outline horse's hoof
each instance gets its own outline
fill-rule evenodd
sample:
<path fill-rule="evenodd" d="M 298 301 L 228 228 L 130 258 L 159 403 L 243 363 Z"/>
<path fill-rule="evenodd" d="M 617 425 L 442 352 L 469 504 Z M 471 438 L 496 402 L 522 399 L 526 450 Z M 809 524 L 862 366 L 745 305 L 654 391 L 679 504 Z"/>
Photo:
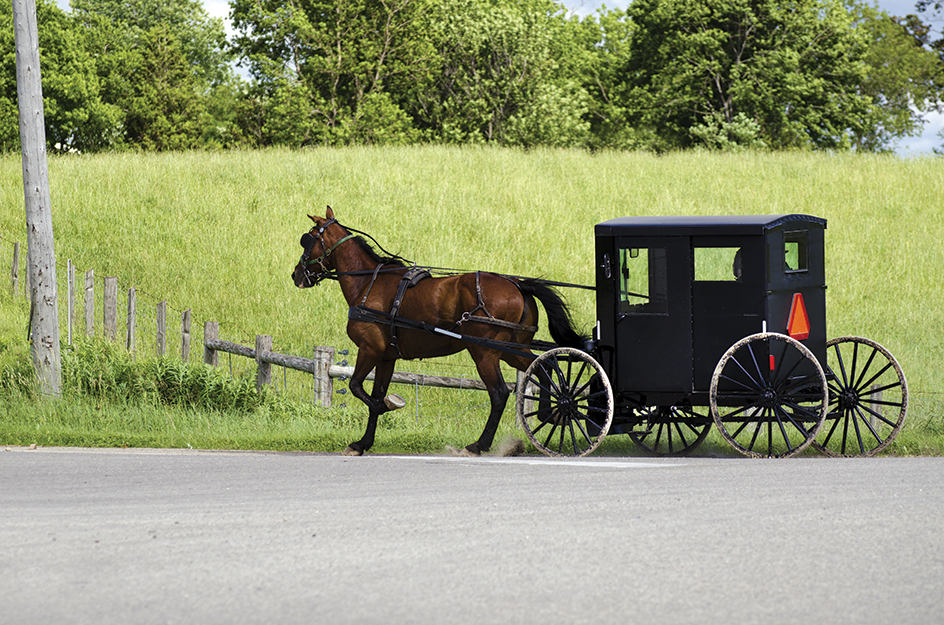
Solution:
<path fill-rule="evenodd" d="M 384 403 L 386 407 L 390 410 L 396 410 L 400 409 L 404 407 L 406 403 L 404 399 L 397 394 L 388 394 L 384 399 Z"/>
<path fill-rule="evenodd" d="M 364 452 L 361 450 L 357 450 L 350 446 L 348 446 L 342 453 L 342 455 L 347 456 L 362 456 Z"/>

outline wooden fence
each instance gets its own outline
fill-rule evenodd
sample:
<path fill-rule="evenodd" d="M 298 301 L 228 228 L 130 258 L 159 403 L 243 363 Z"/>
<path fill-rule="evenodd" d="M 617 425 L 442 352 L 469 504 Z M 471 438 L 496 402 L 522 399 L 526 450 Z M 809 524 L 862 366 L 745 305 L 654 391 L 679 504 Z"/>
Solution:
<path fill-rule="evenodd" d="M 225 352 L 255 360 L 257 369 L 256 382 L 258 388 L 272 383 L 271 366 L 275 365 L 312 374 L 314 377 L 319 406 L 328 407 L 332 405 L 335 379 L 347 380 L 353 375 L 354 367 L 335 365 L 335 349 L 331 347 L 315 347 L 312 359 L 272 352 L 272 337 L 267 335 L 257 335 L 254 347 L 218 339 L 219 327 L 218 322 L 205 322 L 204 327 L 204 363 L 218 367 L 218 352 Z M 477 390 L 485 390 L 485 385 L 477 379 L 402 372 L 395 372 L 392 379 L 393 383 L 445 388 Z M 514 391 L 517 385 L 508 383 L 509 390 Z M 373 380 L 374 376 L 372 371 L 366 379 Z"/>

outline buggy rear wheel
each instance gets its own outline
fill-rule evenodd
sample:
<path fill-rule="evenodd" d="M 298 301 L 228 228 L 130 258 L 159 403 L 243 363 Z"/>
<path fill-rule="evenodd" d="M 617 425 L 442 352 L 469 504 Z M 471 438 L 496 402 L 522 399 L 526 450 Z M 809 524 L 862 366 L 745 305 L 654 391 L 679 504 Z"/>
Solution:
<path fill-rule="evenodd" d="M 724 354 L 715 369 L 710 387 L 710 401 L 713 420 L 722 436 L 742 454 L 757 457 L 786 457 L 798 454 L 813 442 L 824 422 L 828 405 L 828 394 L 826 378 L 821 366 L 810 350 L 792 337 L 776 333 L 758 333 L 738 341 Z"/>
<path fill-rule="evenodd" d="M 710 431 L 712 423 L 710 408 L 687 405 L 648 407 L 648 415 L 645 416 L 648 429 L 643 431 L 631 431 L 627 433 L 639 448 L 654 456 L 680 456 L 688 454 L 702 443 Z"/>
<path fill-rule="evenodd" d="M 812 445 L 829 456 L 871 456 L 886 448 L 898 434 L 904 422 L 908 404 L 908 388 L 903 371 L 891 353 L 876 342 L 861 337 L 848 336 L 831 339 L 827 344 L 827 369 L 829 373 L 829 409 L 823 429 Z"/>
<path fill-rule="evenodd" d="M 584 456 L 595 450 L 607 435 L 613 418 L 614 404 L 611 386 L 600 364 L 587 353 L 573 348 L 555 348 L 538 356 L 527 369 L 519 385 L 516 406 L 519 423 L 532 444 L 543 453 L 550 456 Z"/>

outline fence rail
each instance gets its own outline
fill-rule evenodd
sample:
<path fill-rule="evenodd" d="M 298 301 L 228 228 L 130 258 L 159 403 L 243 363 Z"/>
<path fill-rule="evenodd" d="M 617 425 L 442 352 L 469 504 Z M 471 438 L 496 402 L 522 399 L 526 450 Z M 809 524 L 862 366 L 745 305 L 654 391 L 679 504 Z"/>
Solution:
<path fill-rule="evenodd" d="M 204 322 L 204 363 L 218 366 L 218 352 L 224 352 L 255 360 L 257 364 L 257 387 L 271 383 L 271 364 L 314 375 L 320 406 L 331 407 L 334 390 L 333 380 L 337 379 L 346 380 L 353 375 L 354 367 L 334 364 L 335 350 L 330 347 L 315 347 L 312 359 L 289 355 L 271 351 L 272 337 L 267 335 L 257 335 L 255 347 L 218 339 L 219 326 L 217 322 Z M 392 383 L 470 390 L 486 390 L 484 383 L 477 379 L 402 372 L 394 372 Z M 507 383 L 509 390 L 514 391 L 517 384 Z M 367 375 L 368 380 L 374 380 L 374 371 Z"/>

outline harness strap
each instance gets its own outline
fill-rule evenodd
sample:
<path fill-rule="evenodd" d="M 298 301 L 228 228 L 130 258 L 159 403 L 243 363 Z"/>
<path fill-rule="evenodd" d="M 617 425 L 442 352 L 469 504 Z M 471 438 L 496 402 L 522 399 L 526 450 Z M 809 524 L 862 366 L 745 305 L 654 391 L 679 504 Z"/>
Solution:
<path fill-rule="evenodd" d="M 369 294 L 378 276 L 380 271 L 384 265 L 383 263 L 379 263 L 373 272 L 372 278 L 365 292 L 360 304 L 362 306 L 364 305 Z"/>
<path fill-rule="evenodd" d="M 430 272 L 425 270 L 414 267 L 408 270 L 400 280 L 390 313 L 392 319 L 397 319 L 401 305 L 407 289 L 414 287 L 417 283 L 426 278 L 431 276 Z M 397 325 L 391 321 L 391 344 L 396 351 L 399 358 L 404 358 L 398 346 Z"/>
<path fill-rule="evenodd" d="M 346 241 L 355 237 L 357 235 L 351 234 L 346 235 L 348 236 L 343 237 L 328 249 L 324 251 L 320 257 L 312 260 L 310 259 L 306 261 L 308 265 L 316 264 L 320 264 L 329 257 L 331 253 L 340 245 Z"/>

